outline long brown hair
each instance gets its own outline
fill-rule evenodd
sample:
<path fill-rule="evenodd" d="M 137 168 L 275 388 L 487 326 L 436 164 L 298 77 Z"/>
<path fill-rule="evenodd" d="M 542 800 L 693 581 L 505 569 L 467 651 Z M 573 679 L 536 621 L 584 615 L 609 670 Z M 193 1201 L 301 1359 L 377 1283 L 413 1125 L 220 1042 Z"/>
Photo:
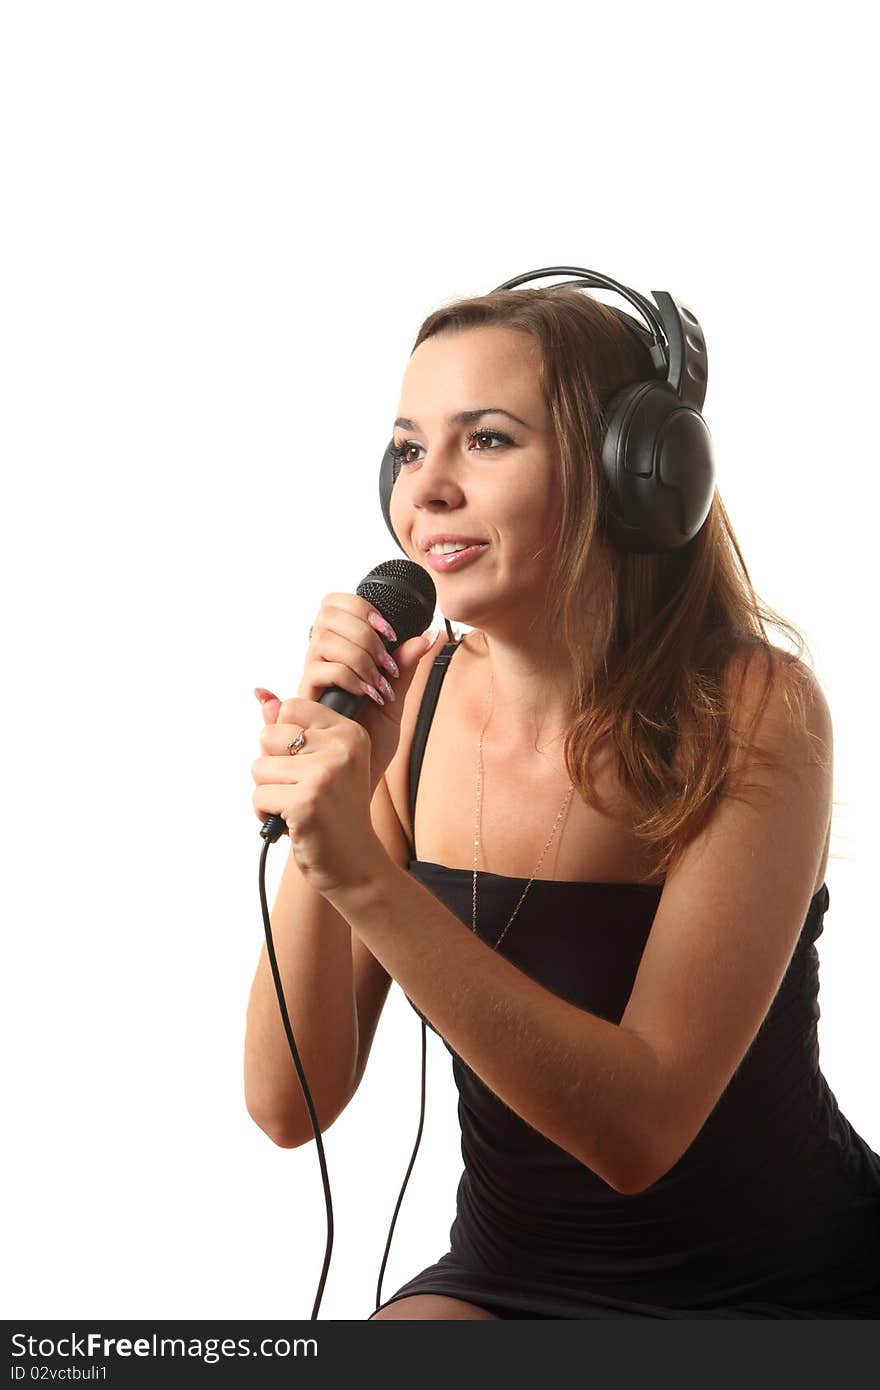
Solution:
<path fill-rule="evenodd" d="M 643 845 L 651 881 L 662 881 L 722 798 L 751 789 L 737 774 L 748 765 L 779 765 L 748 740 L 734 744 L 736 693 L 757 662 L 764 666 L 763 694 L 747 733 L 758 724 L 774 680 L 781 677 L 786 707 L 804 735 L 809 674 L 801 661 L 809 646 L 799 629 L 758 599 L 717 487 L 707 519 L 696 536 L 677 551 L 645 555 L 600 543 L 608 493 L 599 455 L 606 404 L 620 387 L 655 376 L 647 350 L 604 302 L 570 287 L 511 289 L 458 300 L 434 310 L 422 323 L 412 350 L 431 336 L 489 325 L 527 333 L 540 346 L 540 381 L 555 430 L 562 504 L 560 533 L 552 539 L 547 588 L 556 601 L 540 616 L 569 653 L 573 681 L 570 723 L 563 746 L 569 775 L 586 803 L 605 812 L 592 783 L 591 760 L 606 739 L 616 755 L 619 783 L 632 809 L 632 830 Z M 798 650 L 795 654 L 775 646 L 766 635 L 765 621 L 789 635 Z M 595 621 L 604 622 L 599 663 L 586 658 L 596 640 Z M 604 598 L 596 613 L 586 602 L 597 578 Z"/>

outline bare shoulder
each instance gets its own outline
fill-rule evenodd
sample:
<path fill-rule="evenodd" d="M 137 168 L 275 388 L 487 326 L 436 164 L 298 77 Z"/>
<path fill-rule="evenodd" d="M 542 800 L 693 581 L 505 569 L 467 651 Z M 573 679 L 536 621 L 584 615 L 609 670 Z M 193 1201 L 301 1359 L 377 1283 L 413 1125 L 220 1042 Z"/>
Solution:
<path fill-rule="evenodd" d="M 806 752 L 810 761 L 826 762 L 830 760 L 833 743 L 833 729 L 830 707 L 816 672 L 792 653 L 772 645 L 770 650 L 748 646 L 734 655 L 727 664 L 724 675 L 731 717 L 731 727 L 736 748 L 745 750 L 750 744 L 761 749 L 772 749 L 784 759 L 786 753 L 799 762 Z"/>

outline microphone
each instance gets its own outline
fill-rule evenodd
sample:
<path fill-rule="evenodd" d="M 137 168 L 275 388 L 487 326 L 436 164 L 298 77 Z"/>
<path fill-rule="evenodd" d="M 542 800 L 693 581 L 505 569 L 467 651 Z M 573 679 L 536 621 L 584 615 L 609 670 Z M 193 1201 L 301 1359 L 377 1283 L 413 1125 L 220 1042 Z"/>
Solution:
<path fill-rule="evenodd" d="M 356 594 L 365 599 L 390 623 L 397 635 L 396 642 L 380 636 L 387 650 L 391 651 L 426 629 L 433 619 L 437 598 L 435 585 L 429 573 L 414 562 L 404 558 L 395 558 L 375 566 L 357 586 Z M 351 719 L 355 719 L 367 697 L 332 685 L 321 696 L 318 702 Z M 273 843 L 288 829 L 282 816 L 273 813 L 263 824 L 259 833 L 268 843 Z"/>

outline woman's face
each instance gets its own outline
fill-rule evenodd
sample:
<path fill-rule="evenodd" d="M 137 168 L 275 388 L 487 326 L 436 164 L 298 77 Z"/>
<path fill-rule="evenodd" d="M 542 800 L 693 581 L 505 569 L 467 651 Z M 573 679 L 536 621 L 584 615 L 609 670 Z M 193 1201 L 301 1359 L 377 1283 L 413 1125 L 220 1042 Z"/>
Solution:
<path fill-rule="evenodd" d="M 431 572 L 443 614 L 470 626 L 493 630 L 509 616 L 521 623 L 525 612 L 547 605 L 546 580 L 561 511 L 555 439 L 548 410 L 539 385 L 539 346 L 524 333 L 495 326 L 441 334 L 424 341 L 412 354 L 403 381 L 394 436 L 394 445 L 405 448 L 390 503 L 392 526 L 410 558 Z M 457 568 L 439 571 L 430 565 L 423 544 L 434 533 L 452 533 L 489 542 L 475 558 Z M 460 412 L 488 411 L 477 418 L 453 420 Z"/>

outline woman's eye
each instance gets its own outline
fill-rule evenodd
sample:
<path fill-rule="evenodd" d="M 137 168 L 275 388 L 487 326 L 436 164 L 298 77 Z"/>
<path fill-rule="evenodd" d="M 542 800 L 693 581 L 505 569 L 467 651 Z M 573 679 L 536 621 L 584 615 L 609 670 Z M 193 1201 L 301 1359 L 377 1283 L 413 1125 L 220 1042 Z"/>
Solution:
<path fill-rule="evenodd" d="M 473 444 L 477 439 L 488 439 L 493 440 L 502 445 L 512 445 L 513 441 L 507 436 L 499 431 L 488 429 L 479 429 L 472 432 L 468 437 L 469 444 Z M 413 460 L 407 460 L 406 456 L 410 449 L 420 449 L 424 448 L 413 441 L 404 441 L 401 445 L 390 445 L 390 453 L 399 464 L 404 465 Z M 495 449 L 479 448 L 475 452 L 495 452 Z"/>
<path fill-rule="evenodd" d="M 512 444 L 512 441 L 505 435 L 498 431 L 487 429 L 481 429 L 473 431 L 469 436 L 469 442 L 472 442 L 478 438 L 490 438 L 503 444 Z M 481 450 L 477 452 L 494 452 L 494 450 Z"/>
<path fill-rule="evenodd" d="M 411 448 L 422 448 L 411 441 L 406 441 L 400 445 L 391 445 L 389 451 L 398 464 L 403 465 L 408 461 L 405 456 Z"/>

